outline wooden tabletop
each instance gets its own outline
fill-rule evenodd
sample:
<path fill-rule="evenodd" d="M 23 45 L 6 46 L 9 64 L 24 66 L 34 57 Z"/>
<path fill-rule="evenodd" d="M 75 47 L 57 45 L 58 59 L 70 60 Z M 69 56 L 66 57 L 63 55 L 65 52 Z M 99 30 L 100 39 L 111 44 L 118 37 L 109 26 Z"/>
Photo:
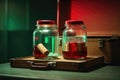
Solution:
<path fill-rule="evenodd" d="M 23 68 L 12 68 L 10 67 L 10 63 L 3 63 L 5 64 L 0 64 L 0 80 L 120 80 L 120 66 L 104 66 L 95 70 L 88 72 L 76 72 L 66 71 L 50 70 L 45 70 L 47 71 L 41 70 L 35 70 Z"/>

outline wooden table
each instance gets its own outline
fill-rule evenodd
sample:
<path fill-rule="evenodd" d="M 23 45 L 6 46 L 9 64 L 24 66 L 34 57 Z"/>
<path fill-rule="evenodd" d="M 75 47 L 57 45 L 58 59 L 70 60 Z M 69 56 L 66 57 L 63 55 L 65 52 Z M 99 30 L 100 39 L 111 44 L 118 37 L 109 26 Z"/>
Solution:
<path fill-rule="evenodd" d="M 10 63 L 3 63 L 5 64 L 0 64 L 0 80 L 120 80 L 120 66 L 104 66 L 95 70 L 88 72 L 76 72 L 66 71 L 50 70 L 42 71 L 44 70 L 35 70 L 23 68 L 12 68 L 10 67 Z"/>

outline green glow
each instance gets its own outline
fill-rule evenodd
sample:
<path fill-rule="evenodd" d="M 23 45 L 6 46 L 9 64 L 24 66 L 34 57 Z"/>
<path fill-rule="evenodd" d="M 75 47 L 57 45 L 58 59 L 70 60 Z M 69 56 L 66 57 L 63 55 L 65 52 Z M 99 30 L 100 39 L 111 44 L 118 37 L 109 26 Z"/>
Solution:
<path fill-rule="evenodd" d="M 55 40 L 53 36 L 52 38 L 52 50 L 54 54 L 55 52 Z"/>
<path fill-rule="evenodd" d="M 47 29 L 45 30 L 41 30 L 44 32 L 49 32 L 49 30 Z"/>
<path fill-rule="evenodd" d="M 12 2 L 8 3 L 7 7 L 8 9 L 8 10 L 6 14 L 7 14 L 7 26 L 8 24 L 7 28 L 9 31 L 22 30 L 28 30 L 29 28 L 29 7 L 28 3 L 29 5 L 28 1 L 24 0 L 20 0 L 14 1 L 16 0 L 10 0 Z M 8 0 L 6 0 L 8 1 L 10 1 Z"/>
<path fill-rule="evenodd" d="M 45 43 L 48 43 L 49 39 L 48 37 L 45 37 Z"/>
<path fill-rule="evenodd" d="M 87 40 L 87 36 L 86 35 L 82 36 L 83 38 L 83 42 L 86 42 Z"/>

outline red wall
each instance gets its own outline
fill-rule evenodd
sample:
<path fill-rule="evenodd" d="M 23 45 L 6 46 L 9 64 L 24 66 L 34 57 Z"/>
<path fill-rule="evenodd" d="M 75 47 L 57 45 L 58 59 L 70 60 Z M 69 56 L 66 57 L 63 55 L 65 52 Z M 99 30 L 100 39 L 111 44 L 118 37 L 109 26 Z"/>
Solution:
<path fill-rule="evenodd" d="M 74 19 L 83 20 L 85 23 L 87 27 L 88 35 L 89 36 L 109 36 L 119 34 L 120 36 L 120 0 L 71 0 L 71 17 L 69 18 Z"/>

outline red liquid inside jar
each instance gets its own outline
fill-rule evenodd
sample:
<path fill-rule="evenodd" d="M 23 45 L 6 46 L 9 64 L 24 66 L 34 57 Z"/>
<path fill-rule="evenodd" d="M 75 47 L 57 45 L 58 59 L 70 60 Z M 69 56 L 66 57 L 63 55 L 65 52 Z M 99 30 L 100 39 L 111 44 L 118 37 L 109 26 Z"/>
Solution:
<path fill-rule="evenodd" d="M 36 45 L 33 50 L 33 56 L 37 59 L 41 58 L 45 58 L 46 57 L 43 53 L 42 55 L 42 51 L 41 53 L 38 49 Z"/>
<path fill-rule="evenodd" d="M 69 47 L 68 51 L 63 51 L 63 57 L 66 59 L 85 59 L 87 56 L 87 48 L 84 42 L 81 43 L 71 42 L 68 44 L 68 49 Z"/>

